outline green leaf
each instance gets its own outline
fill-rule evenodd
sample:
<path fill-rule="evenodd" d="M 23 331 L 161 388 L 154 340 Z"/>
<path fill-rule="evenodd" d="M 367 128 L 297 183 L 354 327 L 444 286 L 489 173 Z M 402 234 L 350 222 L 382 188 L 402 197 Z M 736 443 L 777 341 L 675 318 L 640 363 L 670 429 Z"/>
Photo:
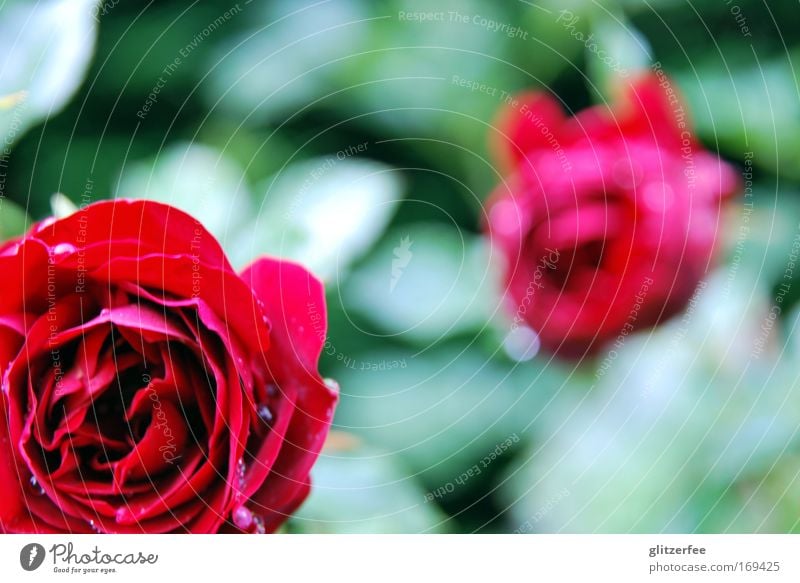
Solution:
<path fill-rule="evenodd" d="M 743 197 L 728 203 L 726 221 L 719 233 L 724 246 L 727 263 L 731 264 L 730 271 L 731 279 L 744 279 L 751 283 L 758 282 L 762 285 L 770 287 L 783 277 L 789 251 L 798 228 L 797 218 L 800 214 L 800 193 L 782 187 L 779 196 L 776 191 L 757 184 Z"/>
<path fill-rule="evenodd" d="M 8 149 L 29 127 L 58 112 L 73 94 L 83 79 L 95 45 L 97 0 L 52 0 L 40 2 L 25 2 L 8 0 L 3 4 L 0 29 L 0 140 Z"/>
<path fill-rule="evenodd" d="M 721 47 L 726 63 L 711 57 L 693 62 L 692 69 L 677 75 L 680 88 L 688 100 L 700 136 L 710 144 L 717 144 L 734 158 L 742 159 L 747 152 L 752 152 L 752 163 L 757 167 L 795 179 L 800 178 L 800 103 L 792 69 L 785 59 L 755 62 L 750 51 L 744 52 L 738 47 Z M 737 67 L 729 68 L 726 62 L 737 62 Z"/>
<path fill-rule="evenodd" d="M 777 330 L 766 338 L 766 349 L 757 352 L 755 343 L 770 315 L 766 289 L 745 276 L 729 281 L 727 270 L 719 270 L 699 290 L 686 313 L 653 330 L 626 337 L 621 347 L 615 346 L 599 355 L 595 388 L 583 396 L 561 394 L 544 410 L 533 441 L 501 486 L 517 527 L 544 532 L 683 532 L 708 529 L 710 524 L 736 524 L 738 530 L 754 531 L 765 514 L 749 511 L 744 522 L 737 514 L 747 500 L 740 485 L 764 477 L 788 447 L 797 447 L 796 422 L 799 412 L 796 383 L 775 364 Z M 771 507 L 777 500 L 764 488 L 753 508 Z M 714 513 L 713 521 L 703 524 L 705 513 Z M 721 493 L 729 488 L 736 504 Z"/>
<path fill-rule="evenodd" d="M 318 533 L 431 533 L 444 531 L 445 517 L 435 505 L 425 501 L 425 493 L 417 481 L 401 466 L 379 449 L 363 447 L 351 452 L 323 452 L 312 471 L 313 491 L 298 512 L 289 521 L 289 532 Z"/>
<path fill-rule="evenodd" d="M 631 79 L 638 73 L 650 66 L 652 50 L 646 38 L 621 14 L 597 9 L 592 18 L 592 35 L 584 40 L 588 71 L 595 85 L 602 93 L 605 99 L 609 100 L 613 98 L 615 88 Z"/>
<path fill-rule="evenodd" d="M 176 206 L 194 217 L 225 244 L 228 239 L 238 235 L 240 227 L 251 215 L 251 199 L 242 169 L 222 152 L 207 146 L 198 144 L 180 143 L 169 147 L 153 159 L 134 163 L 122 170 L 116 197 L 145 198 Z"/>
<path fill-rule="evenodd" d="M 221 44 L 210 61 L 215 65 L 222 62 L 224 66 L 214 66 L 203 88 L 208 103 L 227 112 L 256 121 L 282 119 L 289 112 L 313 98 L 327 93 L 326 85 L 338 78 L 341 67 L 335 60 L 357 51 L 363 46 L 368 30 L 365 23 L 362 3 L 354 0 L 341 0 L 335 4 L 319 3 L 303 8 L 292 2 L 284 0 L 266 4 L 255 4 L 248 8 L 248 17 L 253 24 L 251 29 Z M 330 61 L 334 61 L 331 65 L 323 66 Z"/>
<path fill-rule="evenodd" d="M 652 15 L 654 11 L 673 9 L 685 8 L 685 4 L 680 0 L 616 0 L 616 3 L 620 6 L 631 12 L 641 12 Z M 708 4 L 703 7 L 707 9 Z"/>
<path fill-rule="evenodd" d="M 509 31 L 489 28 L 515 25 L 507 7 L 500 3 L 486 3 L 473 0 L 441 0 L 434 11 L 442 16 L 436 22 L 414 22 L 400 14 L 432 13 L 430 5 L 422 0 L 395 0 L 382 4 L 345 0 L 333 4 L 317 3 L 310 7 L 283 0 L 249 13 L 253 27 L 220 47 L 210 63 L 214 66 L 204 87 L 206 102 L 242 123 L 297 122 L 293 114 L 304 115 L 310 110 L 334 111 L 350 125 L 362 124 L 364 131 L 378 133 L 381 137 L 414 135 L 455 141 L 468 152 L 484 150 L 486 123 L 501 104 L 500 92 L 518 89 L 513 82 L 517 70 L 499 64 L 507 60 L 507 49 L 515 42 L 517 51 L 534 53 L 522 38 L 509 38 Z M 472 159 L 454 147 L 439 165 Z M 461 86 L 453 80 L 469 80 L 495 91 L 494 95 Z M 532 77 L 551 60 L 538 58 Z M 450 19 L 456 12 L 468 21 Z M 526 33 L 517 25 L 518 34 Z"/>
<path fill-rule="evenodd" d="M 573 68 L 583 49 L 582 43 L 576 40 L 574 35 L 578 33 L 588 35 L 590 21 L 588 17 L 593 7 L 590 2 L 583 0 L 540 0 L 535 7 L 527 7 L 521 16 L 524 29 L 528 31 L 530 37 L 528 50 L 513 51 L 513 56 L 525 70 L 531 72 L 531 79 L 526 81 L 526 85 L 547 85 L 561 70 Z"/>
<path fill-rule="evenodd" d="M 324 280 L 331 280 L 341 274 L 353 260 L 366 251 L 383 231 L 393 214 L 401 195 L 401 179 L 393 169 L 381 163 L 353 157 L 345 157 L 342 151 L 337 154 L 297 163 L 268 180 L 260 191 L 264 193 L 262 205 L 257 216 L 245 229 L 234 250 L 235 261 L 243 265 L 262 253 L 298 261 Z"/>
<path fill-rule="evenodd" d="M 519 441 L 528 426 L 538 415 L 542 404 L 562 385 L 563 377 L 559 366 L 534 362 L 514 368 L 488 360 L 484 353 L 474 348 L 459 349 L 427 349 L 422 355 L 406 350 L 385 350 L 363 353 L 334 372 L 343 390 L 336 420 L 337 426 L 359 435 L 367 443 L 378 445 L 394 457 L 401 459 L 433 489 L 454 480 L 508 439 Z"/>
<path fill-rule="evenodd" d="M 346 82 L 350 89 L 339 96 L 342 108 L 349 107 L 357 112 L 376 111 L 368 119 L 371 126 L 379 125 L 385 132 L 406 138 L 412 130 L 413 135 L 451 141 L 465 147 L 467 151 L 483 151 L 488 123 L 502 103 L 502 92 L 515 90 L 515 76 L 521 72 L 506 64 L 498 66 L 516 52 L 528 52 L 527 40 L 514 34 L 527 36 L 525 29 L 514 22 L 505 3 L 488 3 L 471 0 L 439 0 L 434 11 L 426 0 L 401 0 L 389 3 L 390 10 L 373 12 L 379 18 L 370 24 L 373 31 L 370 49 L 359 54 L 353 51 L 343 63 Z M 437 14 L 438 21 L 414 21 L 400 14 Z M 473 160 L 452 147 L 446 160 L 435 160 L 437 164 L 450 162 L 449 158 Z M 533 66 L 529 81 L 538 73 L 539 67 Z M 377 102 L 382 105 L 377 112 L 374 106 Z"/>
<path fill-rule="evenodd" d="M 57 218 L 64 218 L 69 216 L 78 210 L 76 205 L 67 197 L 62 193 L 54 193 L 50 199 L 50 203 L 53 216 Z"/>
<path fill-rule="evenodd" d="M 345 288 L 344 301 L 348 307 L 367 316 L 383 333 L 400 336 L 404 339 L 425 344 L 453 334 L 480 330 L 498 306 L 494 288 L 496 277 L 490 266 L 490 250 L 483 238 L 438 224 L 414 224 L 395 229 L 360 268 L 352 275 Z"/>
<path fill-rule="evenodd" d="M 30 225 L 30 220 L 26 212 L 17 205 L 4 197 L 0 197 L 0 243 L 12 238 L 20 236 L 26 232 Z"/>

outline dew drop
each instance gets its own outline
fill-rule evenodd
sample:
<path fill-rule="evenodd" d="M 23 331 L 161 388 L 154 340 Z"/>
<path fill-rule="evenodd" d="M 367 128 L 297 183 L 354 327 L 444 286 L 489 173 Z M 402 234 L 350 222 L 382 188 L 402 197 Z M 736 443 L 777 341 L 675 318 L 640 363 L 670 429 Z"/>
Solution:
<path fill-rule="evenodd" d="M 271 425 L 272 421 L 273 421 L 274 417 L 271 411 L 267 405 L 261 404 L 257 409 L 257 413 L 260 419 L 267 425 Z"/>
<path fill-rule="evenodd" d="M 134 518 L 132 512 L 126 507 L 119 507 L 116 511 L 115 515 L 115 519 L 118 524 L 121 523 L 132 522 Z"/>
<path fill-rule="evenodd" d="M 76 252 L 76 247 L 69 243 L 60 243 L 55 245 L 52 249 L 52 255 L 64 255 Z"/>
<path fill-rule="evenodd" d="M 248 530 L 252 526 L 254 519 L 252 512 L 244 506 L 240 506 L 234 510 L 232 516 L 233 523 L 242 530 Z"/>
<path fill-rule="evenodd" d="M 29 482 L 31 486 L 38 495 L 43 495 L 45 492 L 44 488 L 38 483 L 38 481 L 35 476 L 31 476 Z"/>
<path fill-rule="evenodd" d="M 510 331 L 504 342 L 503 347 L 510 358 L 518 362 L 522 362 L 530 360 L 535 357 L 541 347 L 541 340 L 534 330 L 525 326 L 520 326 Z"/>
<path fill-rule="evenodd" d="M 272 383 L 271 383 L 266 386 L 266 392 L 268 396 L 273 397 L 277 395 L 278 393 L 278 389 L 276 385 Z"/>
<path fill-rule="evenodd" d="M 334 380 L 329 378 L 325 378 L 324 381 L 325 384 L 331 391 L 339 393 L 339 383 Z"/>
<path fill-rule="evenodd" d="M 245 484 L 246 466 L 244 460 L 240 458 L 237 464 L 236 474 L 237 474 L 238 485 L 240 490 L 244 489 Z"/>
<path fill-rule="evenodd" d="M 255 534 L 266 534 L 266 529 L 263 518 L 260 515 L 254 514 L 252 516 L 252 521 L 255 528 Z"/>
<path fill-rule="evenodd" d="M 102 534 L 103 532 L 99 525 L 98 526 L 94 520 L 89 520 L 88 523 L 92 531 L 98 534 Z"/>

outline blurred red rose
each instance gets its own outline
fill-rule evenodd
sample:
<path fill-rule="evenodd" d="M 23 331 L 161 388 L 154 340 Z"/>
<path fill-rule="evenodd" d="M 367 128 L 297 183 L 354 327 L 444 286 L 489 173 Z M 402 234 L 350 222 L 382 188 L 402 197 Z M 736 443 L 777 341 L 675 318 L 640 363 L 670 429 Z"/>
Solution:
<path fill-rule="evenodd" d="M 544 349 L 572 358 L 597 350 L 610 340 L 639 328 L 651 326 L 682 310 L 711 264 L 723 197 L 734 192 L 739 182 L 733 169 L 702 148 L 693 133 L 687 111 L 668 78 L 659 72 L 641 77 L 626 86 L 614 107 L 595 106 L 568 118 L 553 97 L 539 93 L 522 94 L 500 114 L 493 140 L 493 151 L 507 177 L 489 200 L 487 230 L 504 260 L 506 291 L 516 325 L 523 322 L 536 331 Z"/>
<path fill-rule="evenodd" d="M 146 201 L 116 201 L 93 204 L 66 218 L 46 221 L 0 250 L 4 289 L 0 299 L 0 371 L 3 375 L 0 408 L 0 527 L 6 532 L 134 533 L 191 532 L 267 532 L 278 527 L 308 494 L 308 473 L 325 439 L 337 397 L 334 384 L 323 382 L 316 369 L 326 327 L 322 285 L 300 266 L 271 259 L 260 259 L 239 275 L 234 272 L 217 241 L 198 222 L 175 208 Z"/>

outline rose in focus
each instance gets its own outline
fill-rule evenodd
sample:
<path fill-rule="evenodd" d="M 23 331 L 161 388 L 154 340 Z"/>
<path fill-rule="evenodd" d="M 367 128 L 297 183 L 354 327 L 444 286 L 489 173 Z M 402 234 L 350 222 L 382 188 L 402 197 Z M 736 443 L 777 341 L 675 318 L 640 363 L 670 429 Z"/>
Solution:
<path fill-rule="evenodd" d="M 135 533 L 271 532 L 299 506 L 309 491 L 309 472 L 325 439 L 337 397 L 335 383 L 322 381 L 317 371 L 324 325 L 324 298 L 321 283 L 297 265 L 264 257 L 237 275 L 217 242 L 195 219 L 174 208 L 153 202 L 120 200 L 93 204 L 64 219 L 41 222 L 22 238 L 0 247 L 0 268 L 5 284 L 0 300 L 0 478 L 4 491 L 0 503 L 0 529 L 6 532 Z M 306 306 L 317 305 L 315 322 Z"/>
<path fill-rule="evenodd" d="M 577 357 L 595 352 L 615 337 L 659 323 L 683 309 L 712 263 L 722 200 L 736 190 L 739 181 L 733 169 L 703 148 L 693 134 L 687 110 L 667 77 L 660 73 L 641 76 L 625 86 L 613 107 L 595 106 L 568 118 L 557 101 L 544 93 L 525 93 L 500 114 L 493 140 L 493 152 L 506 176 L 489 200 L 487 230 L 504 263 L 506 298 L 514 318 L 514 326 L 524 323 L 536 332 L 544 349 L 562 356 Z"/>

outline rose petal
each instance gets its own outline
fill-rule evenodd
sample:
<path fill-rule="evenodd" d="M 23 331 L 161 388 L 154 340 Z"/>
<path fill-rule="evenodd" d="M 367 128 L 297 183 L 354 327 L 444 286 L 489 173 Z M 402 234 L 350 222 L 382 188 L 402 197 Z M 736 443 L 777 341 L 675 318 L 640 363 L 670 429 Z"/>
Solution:
<path fill-rule="evenodd" d="M 539 92 L 527 92 L 515 96 L 513 105 L 507 104 L 501 111 L 493 125 L 495 129 L 490 134 L 490 147 L 503 174 L 510 173 L 525 162 L 529 154 L 541 150 L 553 149 L 553 144 L 557 144 L 561 126 L 566 119 L 562 107 L 556 99 L 547 94 Z"/>
<path fill-rule="evenodd" d="M 25 505 L 24 495 L 22 489 L 22 483 L 27 482 L 27 477 L 20 469 L 17 464 L 13 443 L 9 435 L 7 397 L 4 391 L 0 391 L 0 481 L 3 485 L 3 494 L 0 498 L 0 529 L 6 530 L 6 523 L 13 522 L 24 511 Z"/>
<path fill-rule="evenodd" d="M 328 430 L 337 398 L 337 391 L 322 381 L 317 372 L 317 364 L 324 342 L 325 325 L 324 298 L 322 284 L 297 264 L 269 259 L 260 259 L 245 270 L 242 276 L 252 287 L 264 304 L 264 310 L 272 324 L 273 346 L 267 354 L 269 368 L 281 389 L 289 394 L 296 394 L 295 404 L 286 434 L 274 431 L 269 434 L 264 447 L 256 455 L 256 461 L 248 478 L 256 482 L 268 467 L 275 452 L 275 443 L 279 437 L 282 442 L 277 458 L 265 483 L 251 498 L 256 513 L 283 508 L 307 482 L 308 473 L 319 453 Z M 285 423 L 285 413 L 279 410 L 277 414 L 278 423 Z"/>
<path fill-rule="evenodd" d="M 52 248 L 60 245 L 62 249 L 74 248 L 74 252 L 63 253 L 64 257 L 77 256 L 77 251 L 97 245 L 107 246 L 106 260 L 119 254 L 111 255 L 112 245 L 124 242 L 136 244 L 135 253 L 129 257 L 138 257 L 151 253 L 166 255 L 194 256 L 205 266 L 226 270 L 231 268 L 219 243 L 197 220 L 177 208 L 149 200 L 116 199 L 92 204 L 62 219 L 33 226 L 30 235 Z M 87 270 L 95 266 L 86 264 Z"/>
<path fill-rule="evenodd" d="M 173 468 L 183 453 L 188 433 L 185 416 L 178 408 L 169 401 L 161 401 L 157 399 L 152 402 L 152 410 L 150 423 L 143 437 L 126 457 L 115 464 L 114 473 L 114 478 L 117 483 L 124 484 L 130 479 L 151 479 L 167 468 Z"/>
<path fill-rule="evenodd" d="M 299 362 L 308 374 L 316 375 L 317 365 L 325 340 L 327 325 L 323 284 L 302 267 L 294 263 L 270 258 L 261 258 L 253 263 L 244 270 L 241 276 L 263 303 L 263 313 L 256 304 L 252 306 L 252 318 L 257 320 L 262 314 L 268 318 L 272 328 L 271 333 L 287 355 Z"/>

